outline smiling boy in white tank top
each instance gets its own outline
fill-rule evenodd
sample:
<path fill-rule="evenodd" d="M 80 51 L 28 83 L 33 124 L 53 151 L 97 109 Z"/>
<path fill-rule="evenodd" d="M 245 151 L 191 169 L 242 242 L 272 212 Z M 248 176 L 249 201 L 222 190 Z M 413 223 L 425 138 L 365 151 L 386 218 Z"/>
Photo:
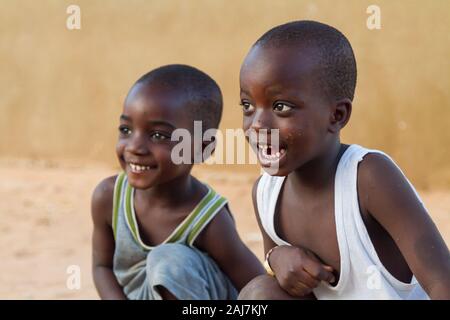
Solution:
<path fill-rule="evenodd" d="M 349 122 L 356 83 L 356 61 L 350 44 L 343 34 L 328 25 L 311 21 L 297 21 L 276 27 L 267 32 L 252 46 L 243 63 L 240 75 L 241 102 L 244 116 L 243 128 L 257 131 L 279 129 L 278 151 L 271 143 L 258 140 L 249 142 L 257 147 L 258 158 L 263 168 L 278 168 L 276 172 L 264 173 L 256 182 L 253 189 L 253 201 L 257 219 L 263 236 L 268 275 L 259 276 L 250 282 L 240 293 L 241 299 L 436 299 L 450 299 L 450 255 L 446 245 L 413 187 L 396 164 L 384 153 L 354 145 L 345 145 L 340 142 L 340 130 Z"/>

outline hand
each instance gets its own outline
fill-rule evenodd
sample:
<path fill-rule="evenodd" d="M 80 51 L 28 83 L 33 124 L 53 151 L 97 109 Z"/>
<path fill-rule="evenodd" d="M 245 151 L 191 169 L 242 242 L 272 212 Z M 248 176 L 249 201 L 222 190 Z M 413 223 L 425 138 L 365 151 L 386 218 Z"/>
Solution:
<path fill-rule="evenodd" d="M 324 265 L 311 251 L 293 246 L 279 246 L 273 250 L 269 257 L 269 263 L 273 271 L 280 286 L 289 294 L 296 297 L 302 297 L 311 293 L 313 289 L 317 287 L 322 280 L 331 283 L 335 281 L 332 266 Z"/>

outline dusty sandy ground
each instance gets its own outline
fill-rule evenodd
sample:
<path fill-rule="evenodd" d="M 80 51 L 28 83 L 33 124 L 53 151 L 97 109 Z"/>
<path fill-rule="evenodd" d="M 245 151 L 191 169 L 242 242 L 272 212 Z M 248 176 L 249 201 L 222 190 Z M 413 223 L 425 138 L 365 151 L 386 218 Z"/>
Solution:
<path fill-rule="evenodd" d="M 48 162 L 14 161 L 0 161 L 0 211 L 1 215 L 0 230 L 0 299 L 98 299 L 91 277 L 91 257 L 90 240 L 91 236 L 90 199 L 91 192 L 100 179 L 115 173 L 114 169 L 99 165 L 56 165 Z M 196 170 L 196 176 L 209 182 L 212 187 L 229 199 L 242 238 L 258 256 L 262 258 L 261 240 L 254 217 L 250 196 L 252 183 L 256 174 L 244 173 L 235 176 L 229 172 L 205 170 Z M 421 192 L 422 197 L 447 243 L 450 244 L 450 191 L 437 190 Z M 73 290 L 67 288 L 66 284 L 68 277 L 67 268 L 73 265 L 79 266 L 81 273 L 81 288 Z"/>

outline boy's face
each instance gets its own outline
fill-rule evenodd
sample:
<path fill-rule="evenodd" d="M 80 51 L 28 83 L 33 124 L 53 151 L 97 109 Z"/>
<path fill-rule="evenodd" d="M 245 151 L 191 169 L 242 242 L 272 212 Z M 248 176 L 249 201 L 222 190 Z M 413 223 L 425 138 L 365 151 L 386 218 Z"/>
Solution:
<path fill-rule="evenodd" d="M 116 151 L 121 166 L 126 173 L 130 183 L 134 188 L 146 189 L 172 180 L 190 172 L 192 165 L 186 164 L 174 164 L 171 158 L 172 147 L 178 142 L 171 141 L 171 133 L 178 128 L 185 128 L 191 131 L 192 121 L 190 116 L 185 115 L 185 101 L 182 94 L 177 94 L 176 90 L 165 88 L 159 85 L 149 85 L 137 84 L 132 88 L 125 101 L 123 112 L 120 118 L 119 135 Z"/>
<path fill-rule="evenodd" d="M 330 114 L 331 110 L 329 100 L 316 85 L 317 63 L 314 59 L 314 50 L 307 48 L 267 48 L 256 46 L 251 49 L 244 62 L 240 74 L 240 96 L 243 109 L 243 130 L 253 129 L 257 133 L 262 129 L 279 129 L 279 154 L 267 157 L 268 151 L 258 144 L 258 159 L 263 167 L 278 167 L 277 176 L 284 176 L 304 165 L 321 154 L 331 139 L 331 135 L 328 129 L 330 121 Z M 270 134 L 266 140 L 270 141 Z"/>

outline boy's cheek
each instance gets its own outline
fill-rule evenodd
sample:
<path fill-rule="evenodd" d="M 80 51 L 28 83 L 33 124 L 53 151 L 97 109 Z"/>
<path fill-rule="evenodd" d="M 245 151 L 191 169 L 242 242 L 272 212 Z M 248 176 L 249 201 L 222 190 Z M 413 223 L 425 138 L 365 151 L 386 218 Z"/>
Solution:
<path fill-rule="evenodd" d="M 116 145 L 116 155 L 118 160 L 121 167 L 125 172 L 126 169 L 126 163 L 124 159 L 124 145 L 120 143 L 120 140 Z"/>
<path fill-rule="evenodd" d="M 120 162 L 122 158 L 123 160 L 123 150 L 124 150 L 123 146 L 119 143 L 117 143 L 116 146 L 115 150 L 116 152 L 117 158 L 118 156 L 118 158 Z"/>
<path fill-rule="evenodd" d="M 172 151 L 174 146 L 170 144 L 165 144 L 167 145 L 161 145 L 153 146 L 150 150 L 150 152 L 154 159 L 160 164 L 169 162 L 172 163 L 171 156 L 172 158 Z"/>
<path fill-rule="evenodd" d="M 245 117 L 244 115 L 243 122 L 243 130 L 246 131 L 250 129 L 251 127 L 252 122 L 252 118 L 250 117 Z"/>
<path fill-rule="evenodd" d="M 118 156 L 118 160 L 121 168 L 122 168 L 123 171 L 126 171 L 126 163 L 122 156 L 118 155 L 116 156 Z"/>

